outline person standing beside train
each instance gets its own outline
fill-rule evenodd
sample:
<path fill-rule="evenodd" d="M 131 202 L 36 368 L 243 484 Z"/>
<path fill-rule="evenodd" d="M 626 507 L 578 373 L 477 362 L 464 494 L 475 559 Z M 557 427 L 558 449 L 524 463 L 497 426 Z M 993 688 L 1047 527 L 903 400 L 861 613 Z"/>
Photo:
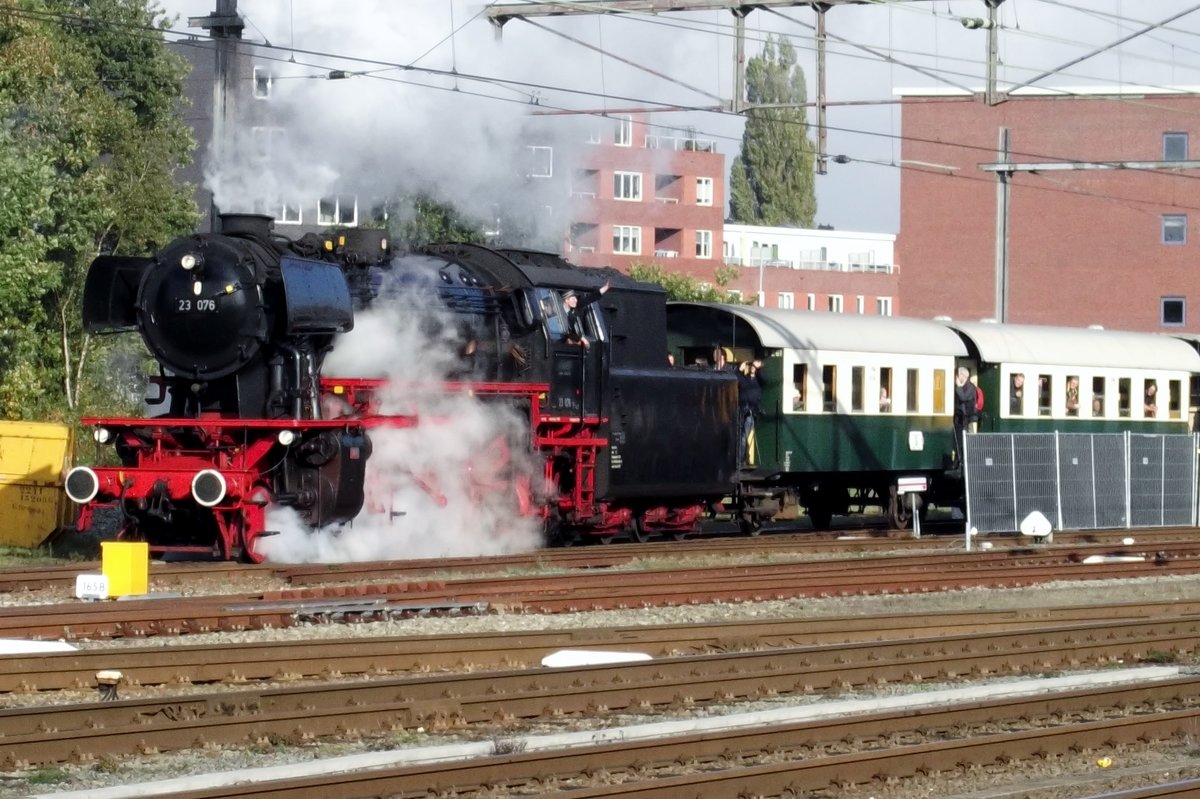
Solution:
<path fill-rule="evenodd" d="M 962 458 L 963 451 L 964 431 L 975 432 L 979 417 L 977 408 L 978 394 L 975 386 L 970 380 L 970 370 L 965 367 L 959 367 L 956 372 L 955 385 L 954 426 L 957 452 L 960 463 Z"/>
<path fill-rule="evenodd" d="M 754 466 L 757 461 L 755 450 L 755 426 L 757 417 L 760 413 L 765 379 L 761 372 L 762 361 L 757 359 L 740 363 L 737 371 L 738 387 L 739 417 L 741 421 L 741 434 L 739 438 L 739 466 Z"/>

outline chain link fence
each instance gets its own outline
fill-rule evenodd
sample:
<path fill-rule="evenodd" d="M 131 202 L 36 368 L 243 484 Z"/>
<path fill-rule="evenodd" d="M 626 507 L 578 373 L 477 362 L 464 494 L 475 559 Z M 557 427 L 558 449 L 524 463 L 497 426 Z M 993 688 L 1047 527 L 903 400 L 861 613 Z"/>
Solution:
<path fill-rule="evenodd" d="M 964 441 L 967 527 L 984 533 L 1020 531 L 1022 521 L 1036 510 L 1057 530 L 1197 525 L 1197 437 L 1193 435 L 1126 434 L 1061 433 L 967 434 Z"/>

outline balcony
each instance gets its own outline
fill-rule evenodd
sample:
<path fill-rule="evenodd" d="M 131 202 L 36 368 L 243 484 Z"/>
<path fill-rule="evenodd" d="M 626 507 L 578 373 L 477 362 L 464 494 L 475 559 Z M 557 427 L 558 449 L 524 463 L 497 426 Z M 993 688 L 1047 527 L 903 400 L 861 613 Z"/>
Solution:
<path fill-rule="evenodd" d="M 893 264 L 876 264 L 855 262 L 845 263 L 826 261 L 801 260 L 797 261 L 785 259 L 743 258 L 728 255 L 723 258 L 725 265 L 758 268 L 762 267 L 849 273 L 861 273 L 892 274 L 896 271 Z"/>
<path fill-rule="evenodd" d="M 678 136 L 647 135 L 643 146 L 648 149 L 707 152 L 715 152 L 715 140 Z"/>

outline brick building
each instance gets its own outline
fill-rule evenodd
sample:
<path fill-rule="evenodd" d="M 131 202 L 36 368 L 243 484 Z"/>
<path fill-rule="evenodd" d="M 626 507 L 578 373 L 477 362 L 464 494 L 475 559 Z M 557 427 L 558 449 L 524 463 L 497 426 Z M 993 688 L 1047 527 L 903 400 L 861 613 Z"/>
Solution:
<path fill-rule="evenodd" d="M 989 108 L 979 97 L 944 91 L 901 92 L 902 131 L 901 224 L 896 246 L 897 260 L 905 266 L 899 294 L 907 316 L 948 315 L 957 319 L 1003 318 L 1010 322 L 1160 331 L 1200 331 L 1200 315 L 1192 301 L 1200 291 L 1200 230 L 1191 232 L 1200 217 L 1200 175 L 1189 153 L 1190 134 L 1200 129 L 1200 97 L 1157 90 L 1127 88 L 1070 95 L 1030 89 Z M 999 174 L 993 165 L 1003 160 L 998 149 L 1002 129 L 1007 131 L 1009 168 Z M 1007 267 L 998 244 L 1007 243 Z"/>
<path fill-rule="evenodd" d="M 568 259 L 585 266 L 611 265 L 627 271 L 632 265 L 656 263 L 673 272 L 689 274 L 699 280 L 712 282 L 722 262 L 725 197 L 725 160 L 711 141 L 652 124 L 647 114 L 618 115 L 590 125 L 585 147 L 572 150 L 569 180 L 569 235 L 563 252 Z"/>

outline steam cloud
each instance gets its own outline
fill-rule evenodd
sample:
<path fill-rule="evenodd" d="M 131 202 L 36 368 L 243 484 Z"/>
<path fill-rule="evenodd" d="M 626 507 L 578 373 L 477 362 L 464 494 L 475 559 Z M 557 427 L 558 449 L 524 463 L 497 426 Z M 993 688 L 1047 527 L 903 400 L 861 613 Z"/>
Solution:
<path fill-rule="evenodd" d="M 381 377 L 389 380 L 381 396 L 380 412 L 417 421 L 412 427 L 377 428 L 369 432 L 374 448 L 367 465 L 367 496 L 363 511 L 350 525 L 312 532 L 290 508 L 269 508 L 267 528 L 280 534 L 260 539 L 259 550 L 268 560 L 284 562 L 331 562 L 501 554 L 532 550 L 541 545 L 540 519 L 530 514 L 530 505 L 544 496 L 539 466 L 529 449 L 528 425 L 505 403 L 490 404 L 469 393 L 448 394 L 439 388 L 456 364 L 457 344 L 455 320 L 446 310 L 419 307 L 419 297 L 408 297 L 359 315 L 354 330 L 340 338 L 324 365 L 323 374 L 341 377 Z"/>

